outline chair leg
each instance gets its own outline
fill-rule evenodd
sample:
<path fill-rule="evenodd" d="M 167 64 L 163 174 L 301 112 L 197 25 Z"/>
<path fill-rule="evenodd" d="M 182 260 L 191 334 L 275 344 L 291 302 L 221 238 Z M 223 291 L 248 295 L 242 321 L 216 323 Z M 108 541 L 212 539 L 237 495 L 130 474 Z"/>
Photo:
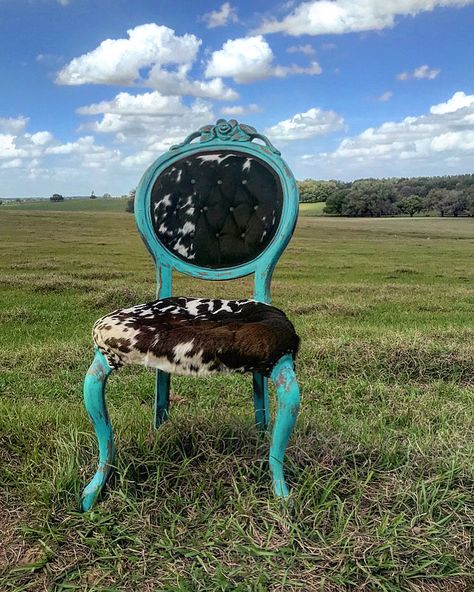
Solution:
<path fill-rule="evenodd" d="M 112 371 L 105 358 L 100 351 L 96 350 L 95 357 L 86 375 L 84 382 L 84 403 L 94 428 L 97 437 L 99 448 L 99 461 L 98 468 L 93 478 L 83 491 L 81 505 L 82 512 L 88 511 L 95 503 L 112 471 L 115 457 L 115 451 L 112 428 L 110 422 L 105 401 L 105 388 L 107 379 Z"/>
<path fill-rule="evenodd" d="M 161 424 L 168 418 L 169 410 L 170 375 L 171 374 L 158 370 L 156 371 L 155 393 L 154 420 L 154 428 L 158 429 Z"/>
<path fill-rule="evenodd" d="M 268 383 L 268 379 L 260 373 L 254 372 L 253 377 L 254 406 L 255 412 L 255 419 L 256 425 L 260 430 L 264 431 L 268 428 L 270 414 L 269 405 Z"/>
<path fill-rule="evenodd" d="M 272 441 L 269 460 L 272 474 L 274 492 L 277 497 L 288 498 L 289 492 L 285 481 L 283 468 L 286 447 L 293 430 L 299 410 L 300 393 L 295 373 L 293 360 L 290 355 L 284 355 L 277 363 L 273 369 L 271 376 L 276 389 L 277 403 L 276 417 L 273 429 Z"/>

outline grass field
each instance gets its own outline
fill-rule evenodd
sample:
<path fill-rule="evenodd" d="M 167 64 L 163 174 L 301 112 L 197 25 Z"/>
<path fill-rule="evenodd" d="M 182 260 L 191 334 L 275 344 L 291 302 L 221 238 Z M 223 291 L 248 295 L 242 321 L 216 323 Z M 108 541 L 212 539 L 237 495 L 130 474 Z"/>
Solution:
<path fill-rule="evenodd" d="M 303 341 L 297 369 L 302 389 L 302 410 L 288 452 L 287 477 L 293 487 L 292 502 L 287 508 L 273 500 L 267 466 L 268 440 L 254 429 L 250 377 L 231 376 L 208 379 L 173 378 L 171 419 L 156 433 L 151 428 L 153 374 L 135 367 L 111 375 L 107 393 L 118 451 L 118 469 L 96 510 L 83 516 L 77 510 L 81 489 L 96 469 L 96 441 L 82 404 L 81 381 L 92 357 L 90 331 L 94 320 L 111 309 L 153 298 L 154 278 L 150 259 L 135 230 L 133 216 L 119 211 L 100 211 L 98 199 L 74 211 L 13 206 L 0 208 L 0 591 L 113 591 L 362 591 L 466 592 L 474 589 L 473 531 L 474 519 L 474 371 L 473 282 L 474 225 L 471 219 L 345 219 L 301 216 L 294 238 L 275 272 L 272 302 L 287 311 Z M 240 297 L 250 293 L 250 279 L 224 284 L 177 277 L 174 291 L 184 295 Z"/>

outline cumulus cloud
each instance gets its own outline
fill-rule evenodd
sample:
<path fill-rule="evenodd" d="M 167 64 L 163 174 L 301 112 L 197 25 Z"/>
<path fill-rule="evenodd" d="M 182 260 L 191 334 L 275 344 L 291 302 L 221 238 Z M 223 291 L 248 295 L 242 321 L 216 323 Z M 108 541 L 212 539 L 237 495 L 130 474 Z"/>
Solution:
<path fill-rule="evenodd" d="M 334 170 L 344 171 L 357 170 L 359 176 L 367 176 L 371 174 L 383 174 L 383 176 L 417 174 L 446 174 L 449 163 L 456 163 L 462 172 L 471 171 L 474 154 L 474 95 L 466 95 L 462 92 L 458 92 L 445 102 L 433 106 L 428 114 L 407 117 L 398 122 L 390 121 L 378 127 L 367 129 L 357 136 L 344 138 L 334 152 L 306 155 L 306 162 L 326 166 L 334 175 Z"/>
<path fill-rule="evenodd" d="M 262 110 L 258 105 L 253 103 L 248 105 L 236 105 L 224 107 L 220 111 L 222 115 L 231 116 L 239 116 L 248 114 L 261 112 Z"/>
<path fill-rule="evenodd" d="M 394 26 L 397 16 L 413 16 L 421 12 L 430 11 L 438 7 L 460 7 L 472 4 L 474 0 L 384 0 L 365 0 L 356 2 L 352 0 L 314 0 L 301 3 L 289 14 L 281 20 L 271 19 L 264 22 L 259 28 L 257 32 L 262 34 L 282 32 L 293 36 L 308 35 L 337 34 L 378 30 Z"/>
<path fill-rule="evenodd" d="M 214 28 L 218 27 L 225 26 L 230 23 L 234 23 L 238 22 L 237 12 L 236 8 L 231 6 L 230 2 L 225 2 L 220 8 L 219 10 L 212 11 L 202 16 L 202 20 L 206 23 L 208 28 Z"/>
<path fill-rule="evenodd" d="M 134 115 L 139 114 L 160 116 L 181 113 L 184 109 L 180 98 L 175 96 L 163 96 L 158 91 L 144 93 L 139 95 L 133 95 L 126 92 L 121 92 L 112 101 L 105 101 L 87 106 L 81 107 L 76 111 L 83 115 L 93 115 L 105 113 L 128 115 Z"/>
<path fill-rule="evenodd" d="M 308 139 L 312 137 L 324 135 L 340 130 L 344 127 L 344 119 L 334 111 L 325 111 L 318 108 L 312 108 L 303 113 L 297 113 L 290 118 L 282 121 L 268 128 L 265 132 L 271 139 L 283 141 Z"/>
<path fill-rule="evenodd" d="M 155 65 L 178 64 L 189 63 L 194 61 L 202 41 L 192 34 L 176 35 L 173 29 L 153 23 L 141 25 L 127 31 L 128 39 L 106 39 L 95 49 L 79 57 L 75 58 L 58 73 L 56 80 L 57 84 L 73 85 L 90 84 L 110 84 L 129 85 L 140 78 L 140 69 L 149 68 Z"/>
<path fill-rule="evenodd" d="M 154 66 L 151 70 L 146 82 L 147 86 L 155 88 L 165 95 L 187 95 L 199 98 L 208 98 L 216 100 L 234 100 L 239 97 L 238 93 L 225 85 L 220 77 L 213 78 L 205 81 L 199 80 L 191 80 L 187 77 L 191 66 L 186 64 L 181 66 L 176 70 L 171 72 L 159 66 Z"/>
<path fill-rule="evenodd" d="M 445 102 L 440 104 L 434 105 L 430 108 L 430 113 L 435 114 L 442 114 L 451 113 L 457 111 L 466 107 L 474 107 L 474 95 L 466 95 L 463 91 L 459 91 L 454 93 L 452 97 Z"/>
<path fill-rule="evenodd" d="M 183 96 L 187 95 L 202 98 L 211 98 L 217 100 L 234 100 L 238 98 L 238 93 L 226 86 L 220 77 L 209 80 L 190 80 L 189 75 L 202 41 L 192 34 L 176 35 L 174 30 L 167 27 L 152 23 L 138 26 L 128 31 L 128 39 L 107 39 L 92 51 L 74 59 L 57 74 L 55 83 L 68 85 L 99 84 L 130 86 L 138 84 L 157 90 L 163 95 Z"/>
<path fill-rule="evenodd" d="M 23 116 L 20 116 L 15 118 L 4 118 L 0 117 L 0 133 L 11 134 L 17 134 L 23 131 L 26 127 L 28 123 L 29 119 Z"/>
<path fill-rule="evenodd" d="M 403 81 L 411 79 L 427 79 L 431 80 L 436 78 L 439 74 L 441 70 L 431 68 L 425 64 L 415 69 L 413 72 L 404 72 L 400 73 L 395 77 L 399 80 Z"/>
<path fill-rule="evenodd" d="M 99 169 L 104 172 L 112 170 L 113 165 L 120 161 L 121 153 L 116 149 L 111 149 L 97 144 L 92 136 L 86 136 L 71 142 L 63 143 L 57 140 L 49 130 L 42 130 L 31 133 L 27 130 L 28 118 L 21 116 L 16 118 L 0 118 L 0 169 L 6 173 L 0 176 L 1 190 L 4 195 L 18 195 L 17 181 L 20 175 L 23 187 L 27 187 L 30 180 L 32 181 L 31 190 L 31 195 L 37 195 L 40 191 L 40 185 L 36 185 L 32 182 L 41 179 L 51 182 L 63 175 L 65 182 L 69 183 L 78 178 L 82 175 L 83 180 L 88 180 L 87 174 L 81 171 L 93 168 Z M 17 171 L 14 176 L 5 176 L 11 168 Z M 46 196 L 50 190 L 45 182 Z M 10 133 L 3 133 L 8 129 Z"/>
<path fill-rule="evenodd" d="M 226 41 L 220 50 L 213 52 L 207 64 L 205 72 L 205 77 L 232 77 L 236 83 L 247 83 L 274 76 L 279 77 L 285 77 L 290 74 L 320 74 L 322 70 L 318 63 L 314 61 L 306 67 L 296 65 L 284 66 L 274 65 L 274 55 L 271 48 L 261 34 L 256 36 L 240 38 Z"/>

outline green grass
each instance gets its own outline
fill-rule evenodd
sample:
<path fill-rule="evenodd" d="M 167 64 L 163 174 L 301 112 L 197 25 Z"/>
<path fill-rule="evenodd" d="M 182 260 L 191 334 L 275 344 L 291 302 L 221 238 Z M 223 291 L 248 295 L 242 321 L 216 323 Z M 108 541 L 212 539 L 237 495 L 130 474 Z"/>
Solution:
<path fill-rule="evenodd" d="M 307 216 L 319 216 L 323 215 L 323 211 L 325 206 L 325 202 L 318 202 L 316 203 L 300 203 L 300 215 Z"/>
<path fill-rule="evenodd" d="M 64 211 L 68 212 L 87 211 L 94 212 L 96 211 L 124 212 L 128 198 L 86 199 L 78 198 L 76 199 L 66 199 L 62 202 L 53 202 L 48 199 L 25 201 L 20 203 L 14 202 L 4 202 L 1 207 L 7 209 L 17 209 L 21 211 Z"/>
<path fill-rule="evenodd" d="M 154 297 L 153 268 L 129 213 L 95 211 L 99 200 L 82 204 L 86 211 L 32 211 L 25 205 L 0 209 L 0 590 L 163 591 L 365 591 L 460 592 L 474 589 L 473 533 L 474 513 L 474 384 L 472 298 L 474 227 L 472 219 L 341 219 L 303 216 L 273 278 L 273 302 L 288 312 L 303 340 L 297 370 L 302 389 L 302 409 L 288 453 L 287 474 L 293 489 L 291 506 L 280 506 L 272 497 L 267 465 L 268 440 L 254 429 L 250 377 L 231 376 L 208 379 L 172 378 L 172 418 L 156 433 L 150 428 L 153 373 L 130 367 L 110 377 L 108 400 L 118 448 L 117 471 L 96 510 L 83 516 L 77 510 L 81 489 L 96 469 L 96 442 L 81 401 L 81 382 L 92 356 L 90 330 L 95 319 L 112 309 Z M 252 289 L 250 278 L 230 283 L 208 283 L 178 276 L 174 291 L 187 295 L 241 297 Z"/>

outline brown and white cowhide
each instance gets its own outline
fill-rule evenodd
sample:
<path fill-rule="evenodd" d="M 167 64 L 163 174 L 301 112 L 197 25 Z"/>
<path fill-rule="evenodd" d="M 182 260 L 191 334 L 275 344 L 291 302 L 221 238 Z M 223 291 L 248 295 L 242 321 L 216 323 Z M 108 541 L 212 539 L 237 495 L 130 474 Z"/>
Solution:
<path fill-rule="evenodd" d="M 118 368 L 127 364 L 138 364 L 172 373 L 184 375 L 205 375 L 221 372 L 249 372 L 254 371 L 269 375 L 276 362 L 286 353 L 296 356 L 299 339 L 292 324 L 281 310 L 267 304 L 251 300 L 229 300 L 182 297 L 171 297 L 114 311 L 98 320 L 93 327 L 93 340 L 111 367 Z"/>

